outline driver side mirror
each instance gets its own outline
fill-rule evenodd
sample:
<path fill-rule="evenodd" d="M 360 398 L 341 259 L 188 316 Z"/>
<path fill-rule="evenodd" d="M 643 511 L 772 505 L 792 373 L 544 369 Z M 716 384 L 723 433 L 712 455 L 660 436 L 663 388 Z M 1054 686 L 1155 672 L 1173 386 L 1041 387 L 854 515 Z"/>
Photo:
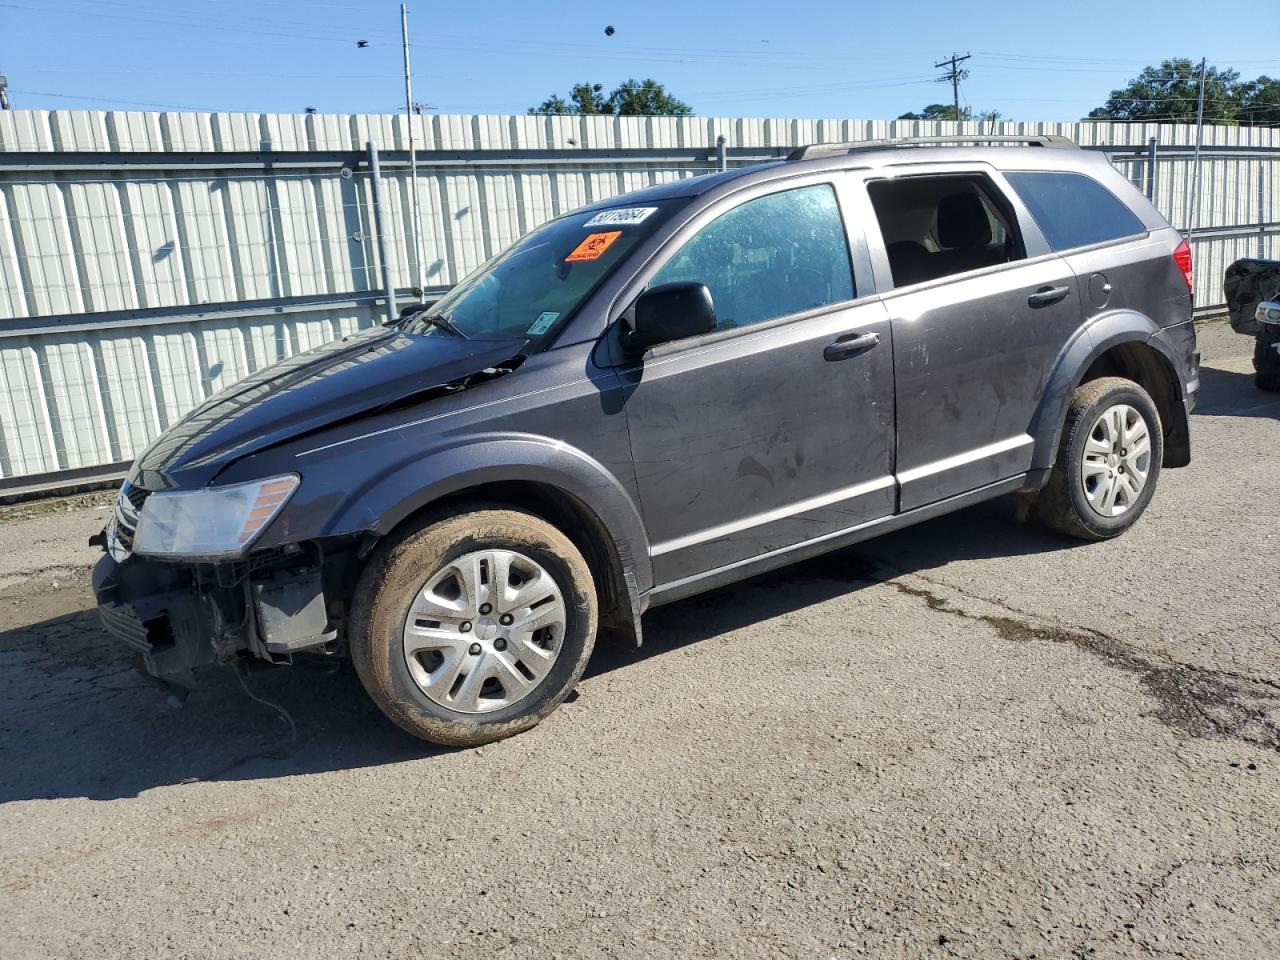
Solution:
<path fill-rule="evenodd" d="M 716 316 L 711 292 L 705 284 L 693 282 L 676 282 L 661 285 L 645 291 L 636 301 L 632 329 L 623 334 L 622 342 L 627 352 L 640 353 L 658 344 L 711 332 L 716 326 Z"/>

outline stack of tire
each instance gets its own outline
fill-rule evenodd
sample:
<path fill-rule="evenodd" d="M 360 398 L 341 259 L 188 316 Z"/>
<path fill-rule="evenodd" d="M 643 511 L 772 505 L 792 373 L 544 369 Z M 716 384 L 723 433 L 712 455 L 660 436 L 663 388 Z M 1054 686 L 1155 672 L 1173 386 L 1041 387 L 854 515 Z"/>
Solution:
<path fill-rule="evenodd" d="M 1280 392 L 1280 260 L 1243 259 L 1235 262 L 1225 271 L 1224 288 L 1232 327 L 1238 333 L 1255 336 L 1254 364 L 1256 385 L 1261 389 L 1272 392 Z"/>

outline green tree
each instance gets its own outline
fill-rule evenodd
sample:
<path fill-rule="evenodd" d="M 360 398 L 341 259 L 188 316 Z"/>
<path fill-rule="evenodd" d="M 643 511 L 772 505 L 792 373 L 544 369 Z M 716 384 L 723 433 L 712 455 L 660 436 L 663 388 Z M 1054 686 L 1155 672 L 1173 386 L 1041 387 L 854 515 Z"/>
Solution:
<path fill-rule="evenodd" d="M 1086 120 L 1155 121 L 1195 123 L 1199 90 L 1199 64 L 1185 57 L 1163 60 L 1159 67 L 1148 66 L 1123 88 L 1112 91 L 1104 106 L 1091 110 Z M 1205 120 L 1213 122 L 1234 121 L 1238 115 L 1240 79 L 1237 71 L 1209 67 L 1206 72 L 1204 114 Z"/>
<path fill-rule="evenodd" d="M 601 94 L 603 84 L 578 83 L 572 87 L 568 101 L 558 95 L 553 95 L 545 100 L 538 107 L 529 107 L 528 114 L 552 114 L 595 115 L 612 113 L 608 98 Z"/>
<path fill-rule="evenodd" d="M 632 116 L 686 116 L 692 113 L 692 107 L 668 93 L 660 83 L 651 79 L 639 80 L 629 79 L 604 96 L 602 84 L 580 83 L 572 87 L 568 100 L 558 95 L 549 97 L 536 107 L 530 107 L 527 112 L 534 115 L 551 114 Z"/>
<path fill-rule="evenodd" d="M 905 113 L 899 116 L 899 120 L 943 120 L 952 121 L 957 119 L 954 105 L 934 103 L 924 107 L 922 111 Z M 968 107 L 961 107 L 959 120 L 972 120 L 972 110 Z"/>
<path fill-rule="evenodd" d="M 1244 124 L 1280 124 L 1280 80 L 1263 75 L 1254 80 L 1241 84 L 1238 93 L 1238 120 Z"/>
<path fill-rule="evenodd" d="M 614 114 L 620 116 L 690 116 L 693 110 L 689 105 L 669 94 L 661 84 L 651 79 L 640 81 L 629 79 L 621 84 L 610 93 L 608 102 Z"/>

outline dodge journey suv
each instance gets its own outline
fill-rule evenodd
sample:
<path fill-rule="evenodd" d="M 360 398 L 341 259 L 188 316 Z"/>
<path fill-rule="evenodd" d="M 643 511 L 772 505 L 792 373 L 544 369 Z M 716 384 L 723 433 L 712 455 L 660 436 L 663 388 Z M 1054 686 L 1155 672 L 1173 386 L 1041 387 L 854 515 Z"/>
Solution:
<path fill-rule="evenodd" d="M 1198 390 L 1198 357 L 1191 315 L 1191 258 L 1187 243 L 1102 155 L 1054 138 L 858 142 L 804 147 L 782 161 L 675 182 L 597 203 L 544 224 L 474 272 L 433 305 L 258 372 L 212 398 L 162 435 L 132 465 L 105 533 L 93 582 L 105 627 L 139 654 L 140 666 L 173 692 L 192 688 L 205 664 L 350 656 L 367 692 L 390 719 L 415 735 L 444 744 L 477 745 L 537 724 L 573 690 L 601 629 L 639 645 L 644 610 L 998 496 L 1019 493 L 1043 522 L 1069 536 L 1100 541 L 1123 533 L 1149 507 L 1161 470 L 1190 462 L 1189 415 Z"/>

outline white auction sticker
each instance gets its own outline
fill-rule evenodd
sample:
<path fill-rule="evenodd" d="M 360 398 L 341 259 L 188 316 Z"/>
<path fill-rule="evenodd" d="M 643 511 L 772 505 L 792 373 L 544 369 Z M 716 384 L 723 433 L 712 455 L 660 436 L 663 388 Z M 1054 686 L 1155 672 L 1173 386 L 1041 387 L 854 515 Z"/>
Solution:
<path fill-rule="evenodd" d="M 635 224 L 640 223 L 656 211 L 657 207 L 636 207 L 607 210 L 597 214 L 584 223 L 582 227 Z"/>

